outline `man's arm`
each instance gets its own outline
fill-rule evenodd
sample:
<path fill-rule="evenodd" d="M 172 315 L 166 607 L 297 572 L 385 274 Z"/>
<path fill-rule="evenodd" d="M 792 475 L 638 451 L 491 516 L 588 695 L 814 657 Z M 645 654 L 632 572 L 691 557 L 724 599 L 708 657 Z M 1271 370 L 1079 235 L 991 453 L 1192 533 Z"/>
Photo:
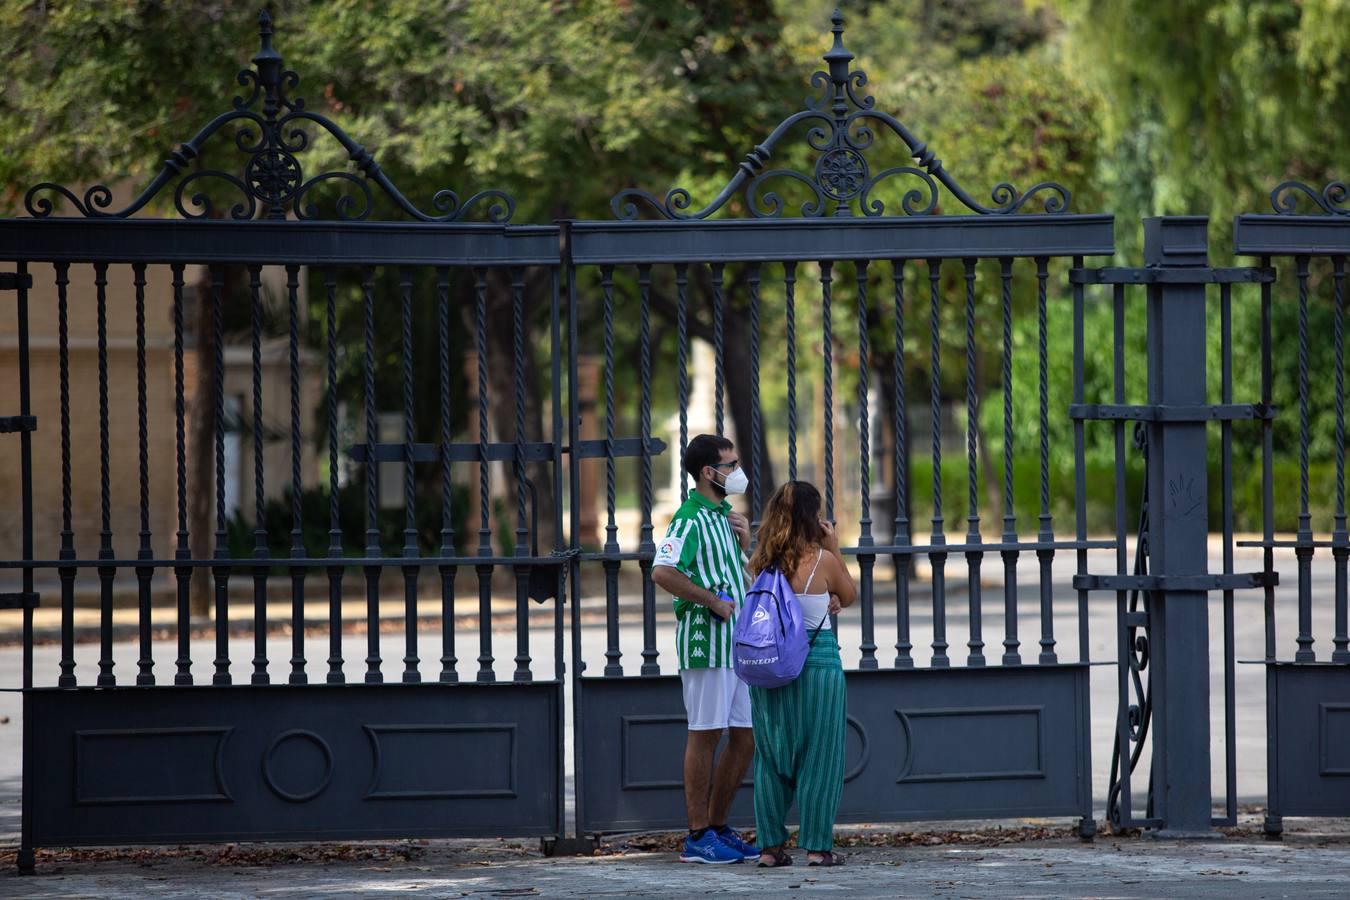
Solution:
<path fill-rule="evenodd" d="M 675 596 L 709 609 L 716 615 L 723 619 L 728 619 L 734 610 L 732 602 L 723 600 L 714 593 L 696 585 L 688 576 L 673 566 L 658 565 L 652 568 L 652 580 L 654 584 Z"/>

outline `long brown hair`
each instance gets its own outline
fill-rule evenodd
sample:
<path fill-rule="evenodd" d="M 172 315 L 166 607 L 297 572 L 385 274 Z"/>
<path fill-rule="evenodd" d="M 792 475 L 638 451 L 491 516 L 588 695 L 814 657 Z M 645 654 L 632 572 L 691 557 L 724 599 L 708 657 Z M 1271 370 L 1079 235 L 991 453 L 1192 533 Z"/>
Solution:
<path fill-rule="evenodd" d="M 769 499 L 764 510 L 757 536 L 757 545 L 749 564 L 750 572 L 755 576 L 766 569 L 775 568 L 788 578 L 792 578 L 802 557 L 810 546 L 820 543 L 824 535 L 820 525 L 821 495 L 812 483 L 801 481 L 789 481 L 780 486 Z"/>

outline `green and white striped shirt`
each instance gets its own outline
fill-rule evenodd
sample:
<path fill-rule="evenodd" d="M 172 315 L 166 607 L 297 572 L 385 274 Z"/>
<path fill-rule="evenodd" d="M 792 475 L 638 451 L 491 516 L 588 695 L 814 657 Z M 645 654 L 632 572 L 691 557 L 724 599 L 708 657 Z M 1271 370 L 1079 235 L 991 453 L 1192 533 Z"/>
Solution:
<path fill-rule="evenodd" d="M 674 567 L 699 586 L 714 593 L 724 591 L 734 599 L 737 612 L 744 601 L 746 586 L 746 558 L 727 518 L 732 506 L 725 500 L 716 505 L 695 490 L 676 512 L 663 540 L 658 543 L 653 565 Z M 705 607 L 677 597 L 674 606 L 677 621 L 676 642 L 680 669 L 732 667 L 731 636 L 735 614 L 727 621 L 719 620 Z"/>

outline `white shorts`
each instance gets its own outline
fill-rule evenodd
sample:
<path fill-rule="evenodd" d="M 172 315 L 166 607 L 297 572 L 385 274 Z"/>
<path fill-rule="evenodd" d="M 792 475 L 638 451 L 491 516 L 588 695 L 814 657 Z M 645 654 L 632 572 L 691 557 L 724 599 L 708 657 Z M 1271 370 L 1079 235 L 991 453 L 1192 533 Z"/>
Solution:
<path fill-rule="evenodd" d="M 697 731 L 752 727 L 750 698 L 747 685 L 737 677 L 733 669 L 725 667 L 680 670 L 689 731 Z"/>

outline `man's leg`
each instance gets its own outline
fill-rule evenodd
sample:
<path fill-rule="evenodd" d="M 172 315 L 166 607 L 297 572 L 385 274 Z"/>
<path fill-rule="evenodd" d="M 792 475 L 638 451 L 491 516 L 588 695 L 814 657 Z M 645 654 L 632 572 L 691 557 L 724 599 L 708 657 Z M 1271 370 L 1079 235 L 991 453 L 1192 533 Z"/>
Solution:
<path fill-rule="evenodd" d="M 714 754 L 721 735 L 721 730 L 689 730 L 684 757 L 684 780 L 686 807 L 690 831 L 697 831 L 707 828 L 711 822 L 708 818 L 710 787 Z"/>
<path fill-rule="evenodd" d="M 754 738 L 752 728 L 732 727 L 729 731 L 729 743 L 718 761 L 712 781 L 712 788 L 707 807 L 709 824 L 723 825 L 727 823 L 729 808 L 754 756 Z"/>

